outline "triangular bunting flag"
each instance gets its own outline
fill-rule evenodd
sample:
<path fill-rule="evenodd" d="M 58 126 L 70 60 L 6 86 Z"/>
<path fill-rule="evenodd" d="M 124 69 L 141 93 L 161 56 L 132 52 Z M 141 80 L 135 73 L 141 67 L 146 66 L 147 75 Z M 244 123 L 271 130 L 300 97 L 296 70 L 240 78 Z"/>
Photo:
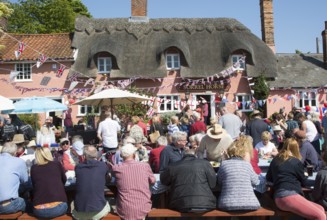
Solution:
<path fill-rule="evenodd" d="M 11 71 L 10 74 L 9 79 L 10 77 L 10 81 L 13 81 L 16 76 L 20 74 L 20 72 L 18 71 Z"/>
<path fill-rule="evenodd" d="M 68 90 L 69 91 L 71 91 L 77 86 L 78 82 L 79 81 L 73 81 L 73 83 L 72 81 Z"/>

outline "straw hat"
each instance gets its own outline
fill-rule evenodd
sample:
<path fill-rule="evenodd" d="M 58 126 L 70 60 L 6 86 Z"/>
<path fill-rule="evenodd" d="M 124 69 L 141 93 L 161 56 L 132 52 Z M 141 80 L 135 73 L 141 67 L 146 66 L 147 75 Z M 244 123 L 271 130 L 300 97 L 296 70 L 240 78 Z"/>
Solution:
<path fill-rule="evenodd" d="M 20 143 L 24 143 L 25 142 L 24 135 L 22 134 L 15 134 L 13 138 L 12 142 L 16 144 Z"/>
<path fill-rule="evenodd" d="M 221 139 L 225 134 L 226 136 L 226 131 L 224 130 L 220 124 L 215 124 L 213 127 L 208 129 L 207 131 L 207 135 L 211 138 L 216 139 Z"/>
<path fill-rule="evenodd" d="M 253 117 L 258 115 L 262 116 L 263 115 L 262 112 L 261 112 L 258 110 L 254 110 L 252 113 L 252 115 Z"/>
<path fill-rule="evenodd" d="M 38 145 L 36 143 L 35 140 L 31 140 L 27 146 L 28 147 L 34 147 Z"/>
<path fill-rule="evenodd" d="M 282 130 L 280 126 L 281 125 L 274 125 L 272 128 L 273 131 L 281 131 Z"/>

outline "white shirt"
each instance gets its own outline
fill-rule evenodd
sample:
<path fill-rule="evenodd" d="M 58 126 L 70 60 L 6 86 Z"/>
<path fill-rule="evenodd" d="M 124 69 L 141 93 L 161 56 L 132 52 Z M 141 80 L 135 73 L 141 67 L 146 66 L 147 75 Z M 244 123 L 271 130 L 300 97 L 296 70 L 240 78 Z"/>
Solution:
<path fill-rule="evenodd" d="M 99 123 L 99 125 L 97 133 L 101 135 L 103 143 L 103 146 L 107 148 L 117 148 L 118 144 L 118 140 L 117 135 L 121 128 L 118 122 L 109 118 L 108 118 L 103 121 Z"/>
<path fill-rule="evenodd" d="M 316 127 L 313 122 L 309 120 L 306 120 L 302 122 L 306 125 L 306 136 L 309 142 L 311 142 L 317 140 L 318 136 L 318 132 L 316 128 Z"/>
<path fill-rule="evenodd" d="M 264 145 L 262 141 L 260 141 L 255 147 L 258 151 L 260 153 L 262 152 L 264 154 L 272 153 L 273 149 L 275 149 L 276 148 L 274 144 L 273 143 L 269 141 L 266 146 Z"/>

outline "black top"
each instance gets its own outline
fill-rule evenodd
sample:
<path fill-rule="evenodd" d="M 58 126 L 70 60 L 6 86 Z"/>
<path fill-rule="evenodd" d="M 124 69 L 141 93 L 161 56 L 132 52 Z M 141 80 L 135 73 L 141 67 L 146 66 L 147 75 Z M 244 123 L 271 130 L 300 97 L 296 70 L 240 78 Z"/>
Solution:
<path fill-rule="evenodd" d="M 180 149 L 171 144 L 172 145 L 168 145 L 161 151 L 160 156 L 160 162 L 159 171 L 160 173 L 171 164 L 178 161 L 182 159 L 184 154 L 184 148 Z"/>
<path fill-rule="evenodd" d="M 51 161 L 44 165 L 38 165 L 34 164 L 31 168 L 31 178 L 33 186 L 33 204 L 34 206 L 47 203 L 54 202 L 67 202 L 67 199 L 64 186 L 66 181 L 66 178 L 64 170 L 62 166 L 59 162 L 55 161 Z"/>
<path fill-rule="evenodd" d="M 273 186 L 275 194 L 285 190 L 288 191 L 294 191 L 298 194 L 303 195 L 302 189 L 301 189 L 305 182 L 304 167 L 302 163 L 299 159 L 292 157 L 283 162 L 277 155 L 272 161 L 269 167 L 266 177 L 267 181 L 273 182 Z"/>
<path fill-rule="evenodd" d="M 216 174 L 210 163 L 206 160 L 201 159 L 197 159 L 194 155 L 185 155 L 183 159 L 169 166 L 165 171 L 161 173 L 160 180 L 162 184 L 170 186 L 170 196 L 169 207 L 176 210 L 183 212 L 188 212 L 193 210 L 191 209 L 199 209 L 210 210 L 216 208 L 216 199 L 212 191 L 212 190 L 216 185 Z"/>
<path fill-rule="evenodd" d="M 158 123 L 152 123 L 150 127 L 150 134 L 156 131 L 157 130 L 159 131 L 160 135 L 164 135 L 164 129 L 162 124 Z"/>
<path fill-rule="evenodd" d="M 104 195 L 104 190 L 106 183 L 106 177 L 109 170 L 106 164 L 103 162 L 95 160 L 88 160 L 83 163 L 79 164 L 75 167 L 76 179 L 76 194 L 74 202 L 75 208 L 78 212 L 98 212 L 102 210 L 107 202 Z"/>

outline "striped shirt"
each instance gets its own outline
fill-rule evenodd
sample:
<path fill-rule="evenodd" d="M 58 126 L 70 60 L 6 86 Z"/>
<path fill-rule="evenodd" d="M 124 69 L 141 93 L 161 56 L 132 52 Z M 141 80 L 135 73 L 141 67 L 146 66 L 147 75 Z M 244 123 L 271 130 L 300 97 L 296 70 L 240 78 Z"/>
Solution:
<path fill-rule="evenodd" d="M 117 212 L 120 217 L 125 220 L 130 220 L 143 219 L 151 209 L 152 204 L 151 201 L 151 194 L 149 184 L 155 184 L 155 178 L 150 168 L 149 164 L 135 161 L 133 160 L 126 160 L 121 164 L 117 164 L 112 167 L 113 173 L 116 179 L 116 183 L 118 191 L 117 200 Z"/>

